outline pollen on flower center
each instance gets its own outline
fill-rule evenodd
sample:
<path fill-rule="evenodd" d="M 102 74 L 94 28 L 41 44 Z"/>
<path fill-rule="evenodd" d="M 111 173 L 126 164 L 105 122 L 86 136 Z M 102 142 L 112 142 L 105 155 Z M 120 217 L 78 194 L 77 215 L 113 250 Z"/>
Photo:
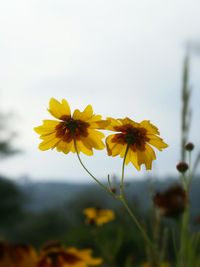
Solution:
<path fill-rule="evenodd" d="M 62 118 L 62 120 L 56 127 L 56 136 L 66 142 L 70 142 L 72 139 L 77 138 L 75 139 L 80 139 L 80 137 L 87 137 L 88 135 L 88 128 L 89 124 L 83 121 L 79 120 L 74 120 L 73 118 L 69 117 L 64 117 L 66 118 Z"/>

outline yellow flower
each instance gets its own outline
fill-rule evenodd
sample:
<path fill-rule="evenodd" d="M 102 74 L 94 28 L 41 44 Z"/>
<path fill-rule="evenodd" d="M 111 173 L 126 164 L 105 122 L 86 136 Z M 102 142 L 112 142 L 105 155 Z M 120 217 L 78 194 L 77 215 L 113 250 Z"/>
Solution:
<path fill-rule="evenodd" d="M 79 250 L 73 247 L 67 248 L 63 247 L 59 244 L 54 243 L 56 244 L 49 245 L 43 248 L 40 253 L 40 258 L 38 262 L 38 267 L 52 267 L 56 266 L 63 267 L 83 267 L 94 266 L 102 264 L 102 259 L 100 258 L 94 258 L 91 256 L 92 252 L 92 250 L 88 249 Z"/>
<path fill-rule="evenodd" d="M 113 211 L 108 209 L 100 209 L 92 207 L 90 207 L 85 209 L 84 209 L 83 213 L 85 214 L 86 218 L 86 222 L 90 224 L 98 224 L 96 225 L 100 226 L 111 221 L 115 219 L 115 215 Z"/>
<path fill-rule="evenodd" d="M 14 245 L 4 242 L 0 242 L 0 267 L 36 267 L 36 263 L 37 257 L 36 251 L 29 245 L 24 245 L 18 244 Z"/>
<path fill-rule="evenodd" d="M 67 154 L 71 152 L 75 153 L 76 151 L 74 144 L 75 139 L 78 153 L 82 152 L 87 155 L 93 155 L 93 148 L 100 150 L 104 148 L 105 146 L 102 140 L 104 138 L 104 134 L 95 129 L 103 129 L 109 122 L 101 120 L 101 115 L 94 115 L 93 110 L 91 105 L 89 105 L 85 108 L 83 112 L 77 109 L 73 113 L 71 116 L 71 111 L 68 102 L 64 99 L 60 102 L 53 98 L 51 98 L 49 104 L 49 108 L 48 110 L 52 116 L 59 120 L 44 120 L 42 125 L 33 129 L 40 135 L 40 137 L 43 141 L 39 144 L 39 149 L 44 151 L 49 149 L 53 149 L 55 148 L 60 152 Z"/>
<path fill-rule="evenodd" d="M 123 119 L 119 119 L 107 118 L 110 123 L 105 129 L 115 131 L 119 133 L 109 135 L 106 139 L 106 143 L 108 155 L 113 157 L 119 155 L 123 158 L 125 154 L 128 145 L 129 147 L 125 163 L 127 164 L 130 162 L 135 166 L 137 170 L 140 170 L 140 165 L 145 164 L 146 169 L 152 169 L 152 162 L 156 157 L 155 153 L 151 146 L 155 147 L 160 151 L 168 146 L 159 136 L 159 132 L 157 128 L 152 124 L 149 121 L 145 120 L 139 123 L 135 122 L 128 118 Z"/>

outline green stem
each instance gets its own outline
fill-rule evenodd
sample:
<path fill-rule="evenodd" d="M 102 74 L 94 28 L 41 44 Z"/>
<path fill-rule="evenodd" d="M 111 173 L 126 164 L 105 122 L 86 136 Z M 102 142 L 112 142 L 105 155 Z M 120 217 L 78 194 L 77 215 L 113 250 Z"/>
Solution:
<path fill-rule="evenodd" d="M 116 197 L 114 193 L 110 190 L 102 183 L 86 168 L 82 161 L 78 152 L 76 141 L 75 137 L 74 140 L 74 145 L 77 156 L 80 163 L 84 169 L 95 181 L 102 189 L 103 187 L 103 190 L 107 192 L 113 196 L 114 197 Z"/>
<path fill-rule="evenodd" d="M 179 258 L 178 263 L 178 267 L 183 267 L 187 266 L 188 257 L 187 256 L 188 249 L 187 249 L 189 234 L 188 230 L 189 224 L 189 208 L 187 203 L 186 209 L 183 215 L 182 220 L 181 232 L 180 247 Z"/>
<path fill-rule="evenodd" d="M 128 153 L 129 147 L 129 143 L 126 148 L 126 149 L 123 162 L 122 167 L 122 171 L 120 185 L 120 197 L 124 197 L 125 196 L 124 189 L 124 180 L 125 166 L 126 158 Z"/>
<path fill-rule="evenodd" d="M 130 208 L 125 198 L 124 189 L 124 179 L 125 163 L 129 147 L 129 145 L 127 145 L 123 162 L 122 169 L 122 173 L 120 185 L 120 196 L 117 196 L 103 184 L 86 168 L 81 159 L 79 155 L 75 138 L 74 139 L 74 145 L 77 156 L 80 163 L 84 169 L 95 181 L 101 188 L 110 194 L 115 198 L 119 199 L 129 214 L 132 220 L 137 227 L 141 233 L 145 241 L 149 246 L 155 257 L 155 250 L 153 245 L 151 241 L 143 228 L 134 214 Z"/>
<path fill-rule="evenodd" d="M 189 193 L 192 181 L 192 176 L 193 178 L 192 172 L 191 160 L 192 161 L 191 157 L 192 155 L 191 156 L 191 151 L 189 151 L 189 167 L 188 182 L 188 195 Z"/>
<path fill-rule="evenodd" d="M 121 198 L 120 199 L 121 203 L 123 204 L 130 216 L 132 220 L 137 227 L 141 233 L 144 239 L 151 248 L 153 248 L 152 242 L 151 241 L 147 235 L 145 231 L 134 214 L 130 208 L 125 198 L 123 197 Z"/>
<path fill-rule="evenodd" d="M 145 241 L 150 247 L 152 250 L 153 251 L 154 251 L 154 247 L 150 239 L 140 223 L 133 212 L 130 208 L 125 197 L 124 188 L 124 180 L 125 166 L 126 158 L 128 153 L 129 147 L 129 143 L 126 148 L 126 149 L 123 161 L 122 167 L 122 171 L 120 185 L 120 194 L 119 199 L 124 206 L 127 211 L 129 214 L 132 220 L 137 227 L 141 233 Z"/>
<path fill-rule="evenodd" d="M 186 206 L 185 211 L 182 217 L 181 233 L 180 240 L 180 249 L 179 254 L 178 267 L 182 267 L 187 266 L 188 261 L 189 261 L 188 257 L 188 253 L 189 235 L 189 197 L 191 184 L 192 180 L 191 161 L 191 150 L 189 153 L 189 165 L 188 176 L 183 178 L 185 179 L 185 187 L 187 200 L 186 198 Z"/>

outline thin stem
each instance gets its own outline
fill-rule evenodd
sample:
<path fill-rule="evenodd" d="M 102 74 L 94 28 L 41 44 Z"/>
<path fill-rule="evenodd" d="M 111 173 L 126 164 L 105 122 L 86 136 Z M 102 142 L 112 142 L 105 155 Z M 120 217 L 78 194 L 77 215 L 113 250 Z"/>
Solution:
<path fill-rule="evenodd" d="M 129 147 L 129 143 L 126 148 L 126 149 L 123 162 L 122 167 L 122 171 L 120 185 L 120 196 L 123 197 L 125 196 L 124 189 L 124 180 L 125 166 L 126 158 L 128 153 Z"/>
<path fill-rule="evenodd" d="M 191 151 L 189 151 L 189 168 L 188 175 L 189 176 L 185 177 L 186 183 L 185 188 L 187 196 L 186 203 L 185 211 L 182 217 L 181 235 L 180 238 L 180 252 L 178 263 L 178 267 L 182 267 L 187 265 L 187 261 L 189 260 L 189 256 L 188 252 L 189 252 L 188 248 L 189 240 L 189 198 L 190 190 L 192 179 L 191 160 Z"/>
<path fill-rule="evenodd" d="M 103 188 L 103 190 L 107 192 L 113 196 L 114 197 L 116 197 L 114 193 L 110 190 L 102 183 L 86 168 L 82 161 L 78 152 L 76 141 L 75 137 L 74 140 L 74 145 L 77 156 L 80 163 L 84 169 L 95 181 L 99 186 Z"/>
<path fill-rule="evenodd" d="M 193 176 L 192 169 L 192 154 L 190 150 L 189 153 L 189 167 L 188 182 L 188 196 L 189 194 L 189 193 L 191 186 Z"/>
<path fill-rule="evenodd" d="M 187 199 L 187 204 L 186 209 L 183 215 L 182 220 L 181 232 L 180 249 L 179 253 L 178 267 L 183 267 L 187 265 L 188 256 L 187 252 L 188 252 L 187 248 L 188 244 L 189 232 L 188 233 L 189 221 L 189 210 L 188 201 Z"/>
<path fill-rule="evenodd" d="M 122 168 L 122 172 L 120 184 L 120 194 L 119 199 L 126 209 L 130 216 L 132 220 L 137 227 L 141 233 L 144 239 L 154 252 L 154 248 L 152 243 L 142 226 L 131 209 L 130 208 L 125 197 L 124 188 L 124 182 L 125 166 L 126 158 L 128 153 L 129 147 L 129 143 L 126 148 L 126 149 L 123 161 Z"/>
<path fill-rule="evenodd" d="M 145 231 L 136 217 L 132 211 L 129 207 L 129 206 L 125 198 L 122 195 L 122 199 L 121 197 L 120 200 L 126 209 L 130 216 L 132 220 L 137 227 L 141 233 L 146 242 L 150 245 L 151 248 L 154 248 L 151 241 L 147 235 Z"/>
<path fill-rule="evenodd" d="M 127 202 L 125 198 L 124 191 L 124 178 L 125 164 L 127 153 L 128 153 L 129 145 L 127 145 L 123 162 L 122 169 L 122 174 L 120 186 L 120 196 L 117 196 L 103 184 L 86 168 L 81 159 L 78 152 L 76 141 L 75 137 L 74 140 L 74 145 L 77 156 L 80 163 L 86 172 L 95 180 L 98 185 L 115 198 L 119 199 L 126 209 L 130 216 L 132 220 L 137 227 L 141 233 L 144 239 L 148 244 L 151 248 L 155 255 L 154 248 L 154 247 L 151 241 L 143 228 L 134 214 L 129 207 Z"/>

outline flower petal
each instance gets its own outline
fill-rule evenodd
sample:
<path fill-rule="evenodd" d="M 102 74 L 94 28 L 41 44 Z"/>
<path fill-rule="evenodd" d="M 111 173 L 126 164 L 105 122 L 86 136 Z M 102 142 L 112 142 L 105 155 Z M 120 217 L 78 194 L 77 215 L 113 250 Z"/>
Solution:
<path fill-rule="evenodd" d="M 159 137 L 154 135 L 147 135 L 148 138 L 149 136 L 150 141 L 149 139 L 148 143 L 155 147 L 156 147 L 158 150 L 163 151 L 161 150 L 165 148 L 169 146 L 162 140 L 163 139 Z"/>
<path fill-rule="evenodd" d="M 56 127 L 59 123 L 58 121 L 52 120 L 44 120 L 43 123 L 43 125 L 39 126 L 34 128 L 35 132 L 39 134 L 45 134 L 54 132 Z"/>
<path fill-rule="evenodd" d="M 155 134 L 159 135 L 160 134 L 157 127 L 155 125 L 151 124 L 149 120 L 145 120 L 140 123 L 141 127 L 145 127 L 143 128 L 147 129 L 148 132 L 152 134 Z"/>
<path fill-rule="evenodd" d="M 53 98 L 51 98 L 49 104 L 49 109 L 48 109 L 51 114 L 58 119 L 62 119 L 62 117 L 68 116 L 72 115 L 71 114 L 70 108 L 68 103 L 64 98 L 61 103 L 55 99 Z"/>
<path fill-rule="evenodd" d="M 53 149 L 60 140 L 57 138 L 50 138 L 52 139 L 48 139 L 42 140 L 44 141 L 39 144 L 39 149 L 43 151 L 50 150 L 48 149 Z"/>

